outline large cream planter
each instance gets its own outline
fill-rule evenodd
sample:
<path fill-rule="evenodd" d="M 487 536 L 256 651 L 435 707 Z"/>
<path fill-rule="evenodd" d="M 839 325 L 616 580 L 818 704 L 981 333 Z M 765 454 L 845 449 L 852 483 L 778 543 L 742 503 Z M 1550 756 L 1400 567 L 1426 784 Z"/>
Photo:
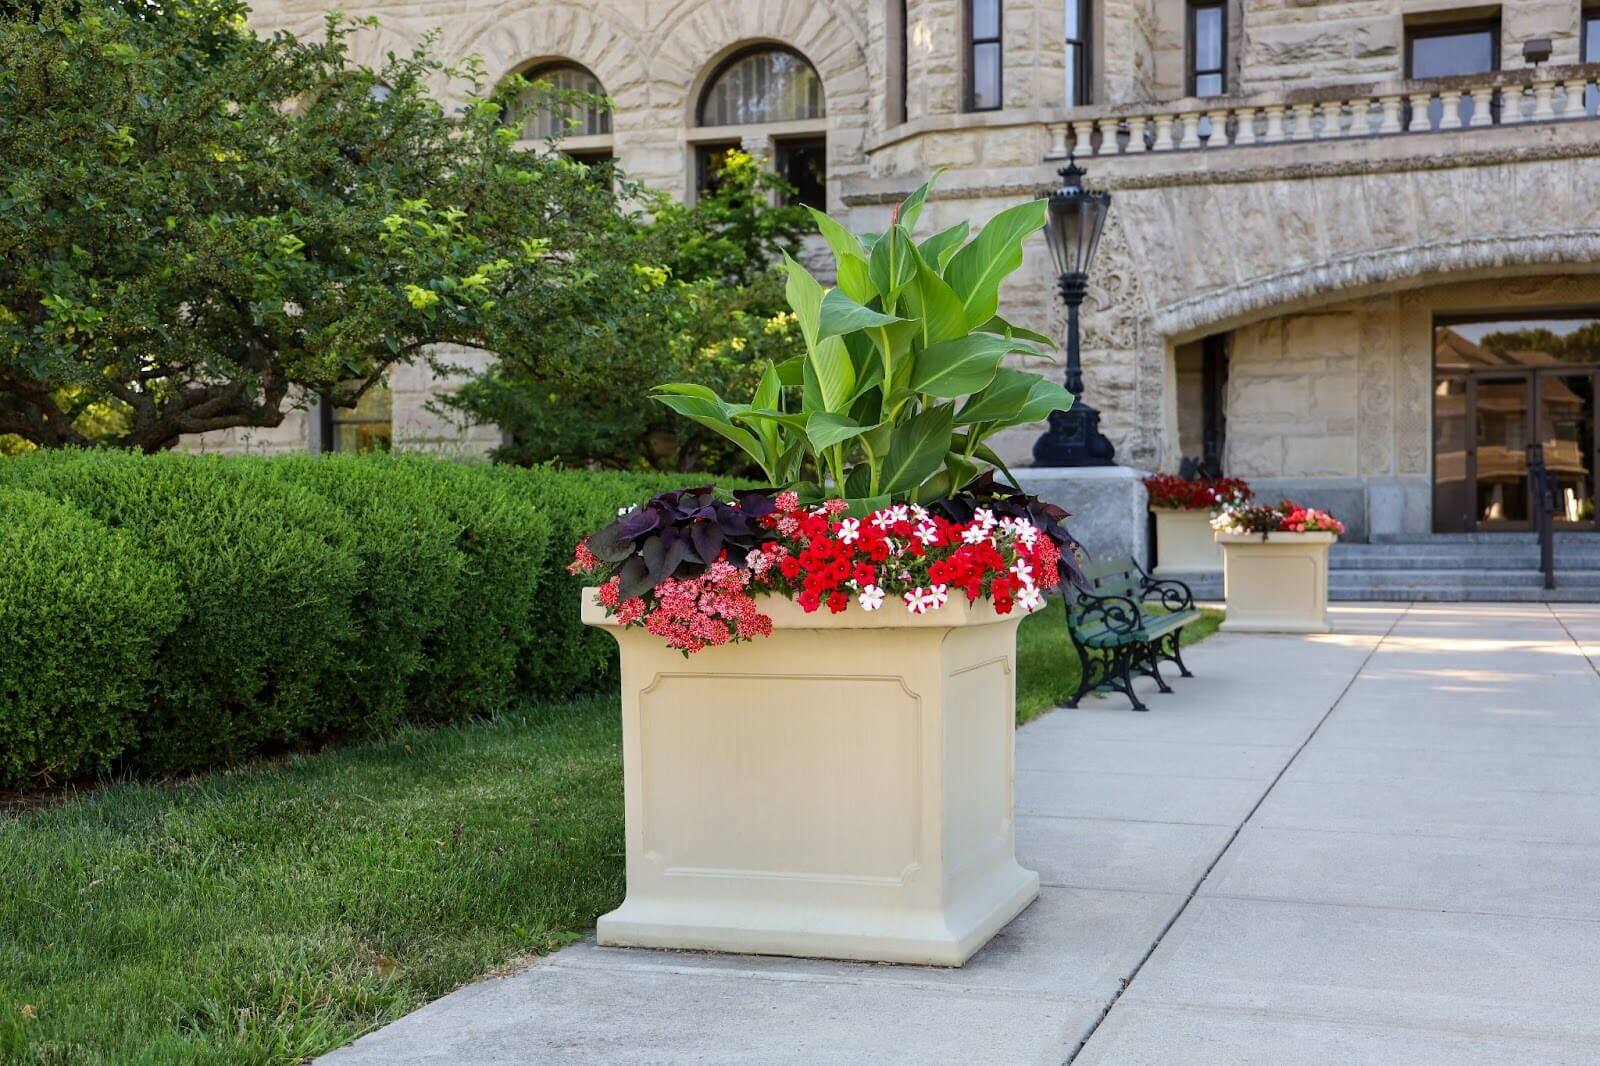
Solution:
<path fill-rule="evenodd" d="M 1223 551 L 1226 618 L 1221 627 L 1224 631 L 1314 633 L 1324 633 L 1330 630 L 1327 614 L 1328 550 L 1337 537 L 1331 532 L 1242 534 L 1216 533 L 1215 538 Z"/>
<path fill-rule="evenodd" d="M 640 628 L 618 627 L 587 589 L 582 620 L 611 632 L 621 647 L 627 894 L 622 906 L 597 921 L 600 944 L 819 957 L 960 966 L 1039 894 L 1039 877 L 1018 864 L 1014 856 L 1013 775 L 1016 634 L 1020 616 L 999 617 L 988 603 L 954 598 L 941 610 L 915 617 L 893 599 L 877 612 L 806 613 L 786 598 L 764 597 L 760 608 L 774 620 L 772 636 L 683 656 Z"/>
<path fill-rule="evenodd" d="M 1155 516 L 1157 552 L 1156 573 L 1216 573 L 1223 569 L 1222 551 L 1215 539 L 1210 524 L 1212 513 L 1208 510 L 1185 510 L 1162 508 L 1150 508 Z"/>

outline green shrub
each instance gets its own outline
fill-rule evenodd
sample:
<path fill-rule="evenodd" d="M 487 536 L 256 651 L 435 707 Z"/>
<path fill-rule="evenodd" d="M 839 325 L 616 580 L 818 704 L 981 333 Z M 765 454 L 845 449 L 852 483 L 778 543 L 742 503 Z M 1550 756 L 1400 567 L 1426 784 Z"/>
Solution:
<path fill-rule="evenodd" d="M 317 735 L 340 723 L 339 696 L 346 691 L 347 651 L 356 636 L 353 608 L 361 576 L 350 524 L 342 512 L 309 490 L 266 475 L 261 460 L 89 451 L 40 452 L 4 463 L 6 478 L 78 506 L 109 526 L 126 531 L 148 557 L 173 568 L 186 608 L 180 624 L 160 647 L 150 703 L 130 756 L 137 769 L 176 771 L 236 761 L 253 752 Z"/>
<path fill-rule="evenodd" d="M 370 456 L 287 457 L 263 464 L 261 468 L 289 482 L 311 489 L 343 512 L 350 524 L 354 550 L 362 565 L 354 607 L 356 632 L 348 650 L 346 692 L 339 698 L 347 711 L 345 727 L 361 733 L 377 733 L 407 718 L 410 712 L 410 691 L 420 675 L 430 672 L 430 653 L 449 640 L 456 610 L 466 606 L 461 599 L 466 556 L 460 549 L 466 525 L 454 518 L 445 479 L 423 476 L 426 467 L 395 463 L 382 454 Z"/>
<path fill-rule="evenodd" d="M 0 694 L 64 692 L 54 703 L 0 704 L 0 742 L 14 729 L 32 730 L 0 757 L 0 780 L 94 771 L 117 761 L 136 772 L 171 772 L 229 763 L 256 753 L 333 737 L 381 732 L 403 721 L 451 721 L 499 711 L 520 698 L 558 699 L 590 693 L 615 683 L 616 644 L 578 621 L 581 580 L 564 572 L 575 543 L 613 519 L 619 508 L 704 478 L 471 465 L 419 456 L 228 458 L 85 451 L 43 451 L 0 462 L 0 492 L 54 515 L 49 521 L 7 521 L 1 563 Z M 30 658 L 21 642 L 74 624 L 79 615 L 105 619 L 56 658 Z M 57 753 L 25 749 L 43 716 L 55 721 Z M 47 578 L 75 591 L 56 603 L 27 589 Z M 35 541 L 53 545 L 38 567 L 22 568 Z M 127 665 L 128 648 L 141 649 L 136 669 Z M 59 675 L 80 663 L 69 685 Z M 103 662 L 118 684 L 101 679 Z"/>
<path fill-rule="evenodd" d="M 156 651 L 180 620 L 183 605 L 172 570 L 143 556 L 131 538 L 110 529 L 74 507 L 33 492 L 0 486 L 0 787 L 19 787 L 106 770 L 132 739 L 156 668 Z"/>

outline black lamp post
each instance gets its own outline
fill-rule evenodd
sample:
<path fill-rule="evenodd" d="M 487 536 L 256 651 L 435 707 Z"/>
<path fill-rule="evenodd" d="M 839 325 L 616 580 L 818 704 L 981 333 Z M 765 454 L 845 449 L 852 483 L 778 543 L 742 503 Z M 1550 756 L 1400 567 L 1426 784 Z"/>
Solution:
<path fill-rule="evenodd" d="M 1059 292 L 1068 309 L 1066 388 L 1076 398 L 1070 410 L 1051 413 L 1048 428 L 1032 449 L 1037 467 L 1076 467 L 1113 465 L 1115 449 L 1099 429 L 1100 413 L 1084 400 L 1079 348 L 1079 309 L 1087 290 L 1087 277 L 1110 207 L 1111 193 L 1084 189 L 1081 180 L 1084 172 L 1072 161 L 1059 172 L 1065 183 L 1049 195 L 1046 239 L 1059 275 Z"/>

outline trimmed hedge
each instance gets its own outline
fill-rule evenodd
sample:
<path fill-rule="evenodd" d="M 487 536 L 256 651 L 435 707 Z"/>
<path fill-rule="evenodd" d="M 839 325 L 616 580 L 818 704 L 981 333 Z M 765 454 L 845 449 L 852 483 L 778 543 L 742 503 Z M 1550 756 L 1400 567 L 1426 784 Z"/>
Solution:
<path fill-rule="evenodd" d="M 154 673 L 155 651 L 176 627 L 183 609 L 174 572 L 139 552 L 131 538 L 109 529 L 73 506 L 28 491 L 0 491 L 0 784 L 62 779 L 105 770 L 134 737 L 133 723 Z"/>
<path fill-rule="evenodd" d="M 8 516 L 0 578 L 0 786 L 25 786 L 116 767 L 141 774 L 189 771 L 348 735 L 369 735 L 408 720 L 450 721 L 498 711 L 521 697 L 566 698 L 602 688 L 614 678 L 615 642 L 578 623 L 577 580 L 565 573 L 573 544 L 630 504 L 685 482 L 684 477 L 592 473 L 470 465 L 422 457 L 229 458 L 60 450 L 0 461 L 0 515 Z M 34 645 L 62 650 L 46 657 L 25 652 Z"/>

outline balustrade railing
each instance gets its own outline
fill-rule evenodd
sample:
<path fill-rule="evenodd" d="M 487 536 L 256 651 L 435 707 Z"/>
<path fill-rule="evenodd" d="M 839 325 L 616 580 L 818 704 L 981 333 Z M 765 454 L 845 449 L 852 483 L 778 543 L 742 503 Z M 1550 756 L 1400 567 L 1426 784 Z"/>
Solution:
<path fill-rule="evenodd" d="M 1260 95 L 1181 100 L 1166 104 L 1077 109 L 1071 118 L 1049 124 L 1051 158 L 1122 155 L 1149 152 L 1209 150 L 1240 146 L 1411 134 L 1593 118 L 1600 112 L 1600 64 L 1503 72 L 1487 75 L 1399 82 L 1388 85 L 1302 90 L 1275 97 Z"/>

